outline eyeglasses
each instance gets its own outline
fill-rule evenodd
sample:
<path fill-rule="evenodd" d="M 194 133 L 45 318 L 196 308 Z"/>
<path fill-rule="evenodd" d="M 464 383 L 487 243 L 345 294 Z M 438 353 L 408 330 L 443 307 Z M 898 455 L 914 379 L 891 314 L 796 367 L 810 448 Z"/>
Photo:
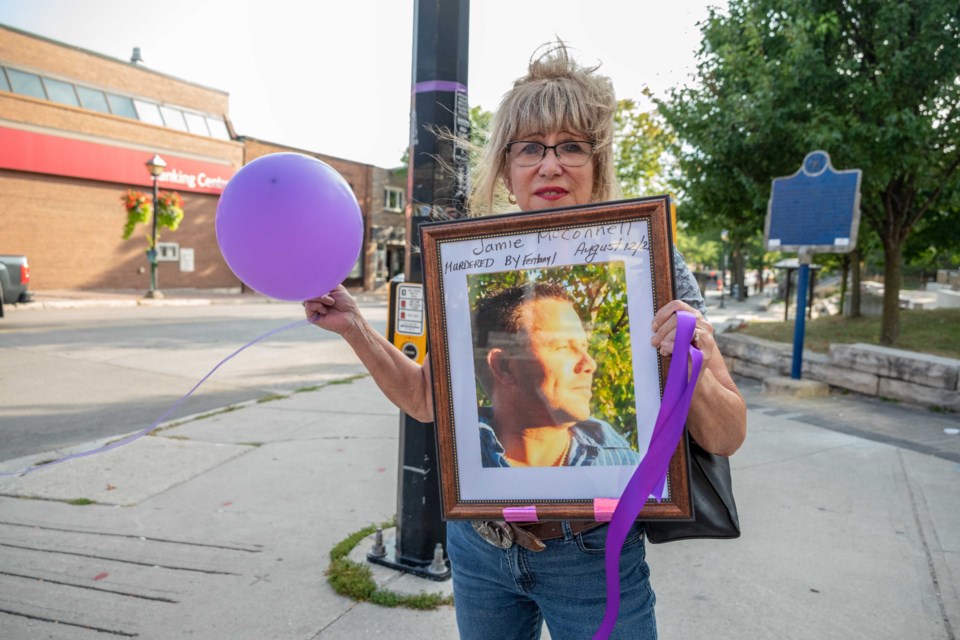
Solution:
<path fill-rule="evenodd" d="M 531 167 L 540 163 L 545 157 L 548 150 L 553 150 L 560 164 L 567 167 L 577 167 L 585 165 L 592 155 L 594 146 L 593 142 L 573 140 L 560 143 L 550 146 L 538 142 L 526 141 L 513 141 L 506 144 L 507 157 L 518 166 L 525 167 Z"/>

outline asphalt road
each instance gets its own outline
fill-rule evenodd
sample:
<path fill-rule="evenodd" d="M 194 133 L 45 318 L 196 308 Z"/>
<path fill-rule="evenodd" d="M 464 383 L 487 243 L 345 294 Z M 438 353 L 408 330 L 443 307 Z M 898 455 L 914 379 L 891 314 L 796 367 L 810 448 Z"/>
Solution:
<path fill-rule="evenodd" d="M 0 323 L 0 461 L 142 430 L 157 420 L 222 360 L 258 336 L 304 319 L 299 304 L 246 303 L 226 305 L 37 310 L 9 314 Z M 360 363 L 339 337 L 304 323 L 264 339 L 223 364 L 194 394 L 167 417 L 165 421 L 314 386 L 364 372 Z M 385 330 L 387 312 L 386 303 L 361 303 L 365 315 L 379 332 Z"/>

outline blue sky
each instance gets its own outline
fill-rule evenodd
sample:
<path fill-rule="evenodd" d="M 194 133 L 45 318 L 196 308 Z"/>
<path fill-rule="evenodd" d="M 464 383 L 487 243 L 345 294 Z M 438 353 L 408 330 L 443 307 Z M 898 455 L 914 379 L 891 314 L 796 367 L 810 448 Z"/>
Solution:
<path fill-rule="evenodd" d="M 124 60 L 129 59 L 133 47 L 140 47 L 146 65 L 158 71 L 229 92 L 231 118 L 238 133 L 380 166 L 396 166 L 408 142 L 414 0 L 264 1 L 223 0 L 0 0 L 0 23 Z M 700 39 L 697 23 L 707 17 L 707 6 L 726 7 L 726 0 L 555 0 L 549 3 L 524 0 L 475 0 L 471 2 L 468 90 L 470 104 L 492 110 L 517 77 L 521 76 L 535 47 L 558 36 L 569 42 L 583 63 L 602 63 L 602 70 L 613 79 L 619 97 L 639 99 L 645 85 L 657 94 L 690 80 Z"/>

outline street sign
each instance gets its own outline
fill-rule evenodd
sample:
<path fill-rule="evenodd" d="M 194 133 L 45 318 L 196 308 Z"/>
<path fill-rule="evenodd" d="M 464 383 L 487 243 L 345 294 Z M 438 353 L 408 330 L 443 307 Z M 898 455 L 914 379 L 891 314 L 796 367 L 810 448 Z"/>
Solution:
<path fill-rule="evenodd" d="M 791 176 L 774 178 L 765 225 L 765 246 L 768 251 L 791 251 L 815 253 L 847 253 L 855 247 L 860 219 L 860 193 L 861 171 L 857 169 L 837 171 L 831 166 L 829 154 L 819 149 L 806 155 L 800 170 Z"/>
<path fill-rule="evenodd" d="M 810 266 L 813 253 L 849 253 L 856 245 L 860 216 L 860 186 L 862 174 L 860 170 L 835 171 L 831 165 L 829 154 L 821 149 L 808 153 L 799 171 L 792 176 L 777 178 L 773 180 L 765 228 L 765 246 L 768 251 L 798 251 L 799 270 L 791 377 L 797 380 L 801 378 L 807 295 Z"/>

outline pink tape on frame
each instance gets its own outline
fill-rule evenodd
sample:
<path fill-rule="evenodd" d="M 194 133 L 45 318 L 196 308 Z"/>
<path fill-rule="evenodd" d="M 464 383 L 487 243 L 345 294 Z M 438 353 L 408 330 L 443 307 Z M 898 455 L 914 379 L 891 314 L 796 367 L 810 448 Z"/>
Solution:
<path fill-rule="evenodd" d="M 506 522 L 539 522 L 535 505 L 520 507 L 507 507 L 503 508 L 503 517 Z"/>
<path fill-rule="evenodd" d="M 599 522 L 609 522 L 612 518 L 615 510 L 619 502 L 619 498 L 594 498 L 594 519 Z"/>

